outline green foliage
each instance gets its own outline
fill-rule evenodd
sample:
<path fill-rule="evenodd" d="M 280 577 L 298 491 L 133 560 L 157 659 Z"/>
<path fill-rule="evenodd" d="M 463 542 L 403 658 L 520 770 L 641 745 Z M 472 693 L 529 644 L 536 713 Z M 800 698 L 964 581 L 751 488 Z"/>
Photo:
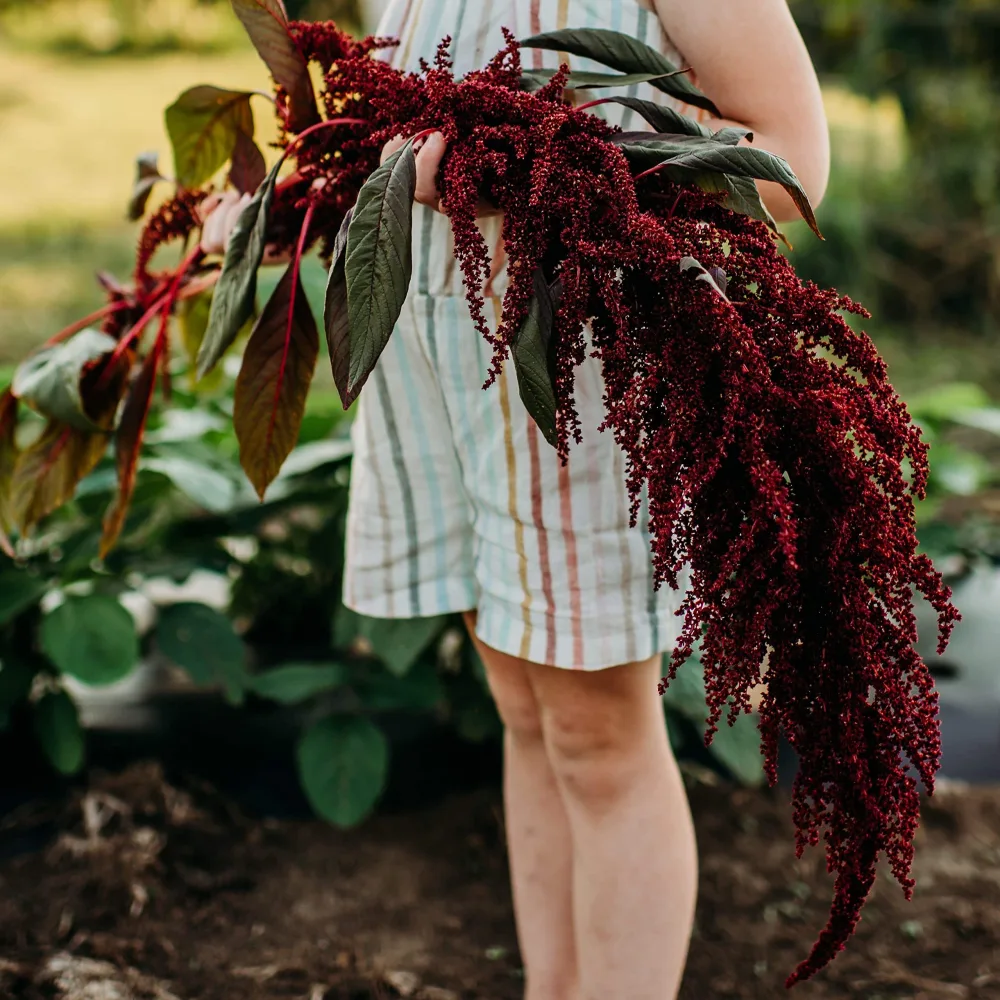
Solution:
<path fill-rule="evenodd" d="M 138 639 L 132 617 L 117 600 L 97 593 L 81 597 L 70 597 L 43 618 L 39 636 L 42 650 L 59 671 L 90 685 L 103 685 L 113 683 L 125 677 L 137 664 L 139 651 Z"/>
<path fill-rule="evenodd" d="M 556 304 L 554 296 L 542 270 L 538 267 L 534 276 L 534 290 L 526 320 L 512 346 L 512 356 L 518 383 L 520 398 L 548 443 L 554 447 L 558 444 L 556 413 L 557 409 L 555 360 L 552 337 Z"/>
<path fill-rule="evenodd" d="M 85 756 L 84 736 L 75 704 L 63 690 L 45 694 L 36 704 L 34 717 L 35 731 L 42 749 L 55 770 L 65 775 L 73 775 L 82 768 Z"/>

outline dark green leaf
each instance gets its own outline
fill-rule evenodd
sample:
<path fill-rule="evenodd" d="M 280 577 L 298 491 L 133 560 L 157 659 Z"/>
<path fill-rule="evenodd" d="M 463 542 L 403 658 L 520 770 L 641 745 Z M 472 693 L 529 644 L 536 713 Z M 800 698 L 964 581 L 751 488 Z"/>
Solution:
<path fill-rule="evenodd" d="M 819 230 L 807 196 L 799 181 L 785 160 L 769 152 L 750 146 L 733 146 L 712 138 L 655 134 L 640 135 L 634 140 L 622 141 L 622 136 L 615 136 L 622 150 L 633 166 L 643 171 L 662 164 L 668 167 L 685 169 L 697 174 L 717 173 L 726 175 L 730 178 L 751 178 L 778 183 L 787 190 L 807 223 L 819 235 Z"/>
<path fill-rule="evenodd" d="M 165 112 L 166 128 L 173 147 L 176 179 L 181 187 L 189 189 L 197 188 L 211 178 L 233 155 L 239 136 L 253 137 L 254 125 L 249 92 L 233 91 L 202 84 L 185 91 Z"/>
<path fill-rule="evenodd" d="M 710 748 L 714 757 L 726 767 L 735 779 L 745 786 L 755 787 L 764 783 L 765 777 L 760 746 L 760 734 L 753 716 L 741 715 L 731 727 L 724 718 L 720 723 Z"/>
<path fill-rule="evenodd" d="M 197 372 L 199 378 L 203 378 L 214 366 L 231 345 L 253 313 L 258 269 L 263 258 L 266 242 L 267 222 L 279 170 L 283 161 L 282 157 L 272 168 L 265 180 L 240 215 L 229 239 L 220 276 L 214 291 L 207 328 L 198 353 Z"/>
<path fill-rule="evenodd" d="M 43 618 L 40 628 L 41 649 L 59 670 L 87 684 L 95 686 L 111 684 L 125 677 L 136 665 L 139 655 L 138 638 L 132 616 L 117 600 L 106 596 L 94 594 L 80 597 L 71 596 Z"/>
<path fill-rule="evenodd" d="M 249 194 L 256 191 L 266 178 L 267 170 L 264 157 L 251 135 L 239 130 L 232 150 L 229 180 L 238 191 Z"/>
<path fill-rule="evenodd" d="M 655 86 L 657 82 L 675 74 L 650 73 L 646 72 L 623 74 L 579 71 L 572 71 L 568 76 L 565 85 L 566 89 L 590 90 L 611 87 L 627 87 L 650 82 Z M 548 69 L 524 70 L 522 76 L 522 87 L 529 91 L 536 91 L 550 82 L 556 71 Z"/>
<path fill-rule="evenodd" d="M 27 697 L 31 689 L 36 672 L 35 666 L 26 656 L 7 653 L 0 662 L 0 718 L 9 718 L 10 711 Z M 0 721 L 0 731 L 6 727 Z"/>
<path fill-rule="evenodd" d="M 248 687 L 258 695 L 284 704 L 294 704 L 307 700 L 317 694 L 343 686 L 347 679 L 347 670 L 340 664 L 287 664 L 249 678 Z"/>
<path fill-rule="evenodd" d="M 36 704 L 34 722 L 35 732 L 43 751 L 54 768 L 63 775 L 71 775 L 80 771 L 84 762 L 84 736 L 75 704 L 64 691 L 47 694 Z"/>
<path fill-rule="evenodd" d="M 674 75 L 679 68 L 658 51 L 629 35 L 606 29 L 582 28 L 558 30 L 535 35 L 521 41 L 521 47 L 536 48 L 567 53 L 589 59 L 626 74 L 639 73 L 665 74 L 662 79 L 654 81 L 652 85 L 687 104 L 704 109 L 721 118 L 720 111 L 685 75 Z"/>
<path fill-rule="evenodd" d="M 231 478 L 202 462 L 174 454 L 150 457 L 142 460 L 141 468 L 167 477 L 179 491 L 200 507 L 214 513 L 225 513 L 232 509 L 237 497 L 237 486 Z"/>
<path fill-rule="evenodd" d="M 530 303 L 528 316 L 512 345 L 512 353 L 521 399 L 548 443 L 555 447 L 558 443 L 556 418 L 557 406 L 553 365 L 553 348 L 552 337 L 555 314 L 555 304 L 543 273 L 539 267 L 534 274 L 534 293 Z"/>
<path fill-rule="evenodd" d="M 412 267 L 412 216 L 416 177 L 415 158 L 411 142 L 407 142 L 369 177 L 360 191 L 349 226 L 345 264 L 350 335 L 350 374 L 348 391 L 352 392 L 362 385 L 374 367 L 390 336 L 401 311 L 409 286 Z"/>
<path fill-rule="evenodd" d="M 352 390 L 348 389 L 350 378 L 350 331 L 345 263 L 348 234 L 354 210 L 349 210 L 344 219 L 334 243 L 324 300 L 324 324 L 333 377 L 344 409 L 347 410 L 357 397 L 367 378 L 361 380 Z"/>
<path fill-rule="evenodd" d="M 8 387 L 0 396 L 0 551 L 10 558 L 14 558 L 14 550 L 8 537 L 15 524 L 15 519 L 11 493 L 14 473 L 20 456 L 20 450 L 16 441 L 19 412 L 18 402 Z"/>
<path fill-rule="evenodd" d="M 404 619 L 381 619 L 357 616 L 356 634 L 366 639 L 371 643 L 374 653 L 397 678 L 407 674 L 434 639 L 438 637 L 449 622 L 449 616 L 438 616 Z"/>
<path fill-rule="evenodd" d="M 745 139 L 752 143 L 754 136 L 752 131 L 743 127 L 730 126 L 721 129 L 713 133 L 713 138 L 717 141 L 729 145 L 736 146 Z"/>
<path fill-rule="evenodd" d="M 778 233 L 777 223 L 761 199 L 759 190 L 753 178 L 732 176 L 718 173 L 698 173 L 682 168 L 675 169 L 667 168 L 668 176 L 679 183 L 692 183 L 708 193 L 722 193 L 726 195 L 724 206 L 730 210 L 765 223 L 773 232 Z"/>
<path fill-rule="evenodd" d="M 308 800 L 318 815 L 339 827 L 349 827 L 357 824 L 368 815 L 383 791 L 388 773 L 389 746 L 382 732 L 369 720 L 358 717 L 329 717 L 315 724 L 305 732 L 297 747 L 297 760 L 300 779 Z"/>
<path fill-rule="evenodd" d="M 261 500 L 285 459 L 296 445 L 319 350 L 318 331 L 295 265 L 290 264 L 258 320 L 246 347 L 234 391 L 234 428 L 239 444 L 241 464 Z"/>
<path fill-rule="evenodd" d="M 708 715 L 703 669 L 701 663 L 693 658 L 680 667 L 675 677 L 669 684 L 663 697 L 664 706 L 688 719 L 703 731 Z"/>
<path fill-rule="evenodd" d="M 67 341 L 39 351 L 23 362 L 15 372 L 11 389 L 14 395 L 44 415 L 80 430 L 93 431 L 101 429 L 86 410 L 81 391 L 81 381 L 87 364 L 100 358 L 112 351 L 118 342 L 107 334 L 89 328 L 80 331 Z"/>
<path fill-rule="evenodd" d="M 245 645 L 236 633 L 229 618 L 209 606 L 194 602 L 184 602 L 168 606 L 161 611 L 156 630 L 157 645 L 164 655 L 186 671 L 197 684 L 206 685 L 221 683 L 231 701 L 239 701 L 247 682 Z"/>
<path fill-rule="evenodd" d="M 399 677 L 383 672 L 375 673 L 353 682 L 352 686 L 366 709 L 370 711 L 387 711 L 400 710 L 408 712 L 430 712 L 443 703 L 446 696 L 445 688 L 434 663 L 425 658 L 419 661 L 405 676 Z"/>
<path fill-rule="evenodd" d="M 27 608 L 37 603 L 48 588 L 46 581 L 42 578 L 22 569 L 17 569 L 9 564 L 0 573 L 0 627 L 12 620 Z"/>
<path fill-rule="evenodd" d="M 292 131 L 298 132 L 318 121 L 319 117 L 314 93 L 306 61 L 290 36 L 287 15 L 281 0 L 232 0 L 233 8 L 275 81 L 284 89 L 288 96 L 289 126 Z"/>
<path fill-rule="evenodd" d="M 708 127 L 687 116 L 682 115 L 671 107 L 634 97 L 624 96 L 613 96 L 605 99 L 604 103 L 616 103 L 635 111 L 649 123 L 657 133 L 682 134 L 710 137 L 713 133 Z M 637 135 L 648 135 L 648 133 L 633 133 Z"/>
<path fill-rule="evenodd" d="M 165 179 L 160 172 L 158 166 L 158 155 L 154 150 L 139 155 L 136 160 L 136 176 L 127 210 L 127 216 L 130 221 L 135 221 L 142 217 L 151 192 L 156 183 Z"/>

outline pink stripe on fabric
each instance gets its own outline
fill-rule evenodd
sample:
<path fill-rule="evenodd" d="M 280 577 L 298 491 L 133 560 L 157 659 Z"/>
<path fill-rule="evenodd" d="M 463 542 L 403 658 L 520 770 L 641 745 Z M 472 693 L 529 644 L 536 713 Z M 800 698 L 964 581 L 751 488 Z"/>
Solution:
<path fill-rule="evenodd" d="M 571 610 L 573 641 L 573 659 L 578 664 L 583 664 L 582 613 L 579 574 L 579 562 L 573 521 L 571 484 L 568 467 L 560 462 L 559 467 L 559 488 L 563 538 L 566 551 L 566 568 Z"/>
<path fill-rule="evenodd" d="M 539 450 L 539 432 L 533 420 L 528 420 L 527 433 L 530 458 L 532 519 L 536 530 L 543 596 L 546 604 L 546 629 L 545 662 L 549 664 L 554 663 L 556 654 L 555 604 L 547 533 L 543 522 L 542 483 Z"/>

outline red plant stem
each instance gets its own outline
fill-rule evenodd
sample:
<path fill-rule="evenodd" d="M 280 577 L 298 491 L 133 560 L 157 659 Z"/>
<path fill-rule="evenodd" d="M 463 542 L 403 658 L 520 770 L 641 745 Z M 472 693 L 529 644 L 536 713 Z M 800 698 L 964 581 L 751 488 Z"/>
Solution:
<path fill-rule="evenodd" d="M 296 303 L 296 295 L 298 291 L 301 263 L 316 202 L 311 200 L 305 214 L 292 263 L 292 277 L 290 298 L 283 349 L 275 387 L 274 400 L 271 410 L 271 417 L 267 432 L 267 448 L 269 448 L 273 432 L 275 416 L 280 405 L 280 397 L 285 375 L 290 348 Z"/>
<path fill-rule="evenodd" d="M 633 180 L 636 184 L 642 179 L 659 171 L 669 165 L 670 160 L 665 160 L 661 162 L 635 176 Z"/>
<path fill-rule="evenodd" d="M 293 147 L 297 145 L 308 136 L 318 131 L 331 127 L 350 124 L 355 125 L 370 125 L 370 122 L 363 119 L 351 118 L 340 118 L 338 119 L 328 119 L 310 126 L 294 137 L 289 143 L 285 151 L 286 155 L 290 152 Z"/>
<path fill-rule="evenodd" d="M 129 304 L 123 300 L 109 303 L 85 317 L 72 323 L 44 342 L 41 349 L 50 347 L 70 337 L 95 321 L 122 310 L 128 308 Z"/>
<path fill-rule="evenodd" d="M 116 363 L 132 343 L 136 340 L 150 320 L 162 309 L 168 319 L 178 295 L 181 282 L 189 269 L 203 256 L 203 251 L 199 243 L 185 258 L 174 275 L 168 290 L 162 296 L 158 297 L 140 318 L 121 339 L 112 353 L 107 366 L 98 383 L 99 388 L 104 386 Z"/>

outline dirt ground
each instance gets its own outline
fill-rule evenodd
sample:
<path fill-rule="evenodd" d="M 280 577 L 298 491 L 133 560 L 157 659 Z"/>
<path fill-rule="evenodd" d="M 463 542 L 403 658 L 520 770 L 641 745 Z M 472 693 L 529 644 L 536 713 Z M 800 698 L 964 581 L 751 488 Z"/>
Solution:
<path fill-rule="evenodd" d="M 88 789 L 62 802 L 21 808 L 0 823 L 0 838 L 20 837 L 33 828 L 57 831 L 47 847 L 0 863 L 0 997 L 28 1000 L 371 1000 L 518 1000 L 523 984 L 512 924 L 499 798 L 494 790 L 454 796 L 424 811 L 379 816 L 352 832 L 337 832 L 317 822 L 251 820 L 205 785 L 167 785 L 157 765 L 138 765 L 118 775 L 93 776 Z M 795 990 L 803 1000 L 855 997 L 867 1000 L 983 1000 L 1000 997 L 1000 789 L 955 787 L 945 788 L 926 805 L 917 853 L 915 901 L 908 905 L 890 880 L 880 880 L 850 949 L 817 980 Z M 781 997 L 783 977 L 803 955 L 824 916 L 830 888 L 819 855 L 795 862 L 785 794 L 738 791 L 705 777 L 691 780 L 691 798 L 701 846 L 701 898 L 682 999 Z"/>

